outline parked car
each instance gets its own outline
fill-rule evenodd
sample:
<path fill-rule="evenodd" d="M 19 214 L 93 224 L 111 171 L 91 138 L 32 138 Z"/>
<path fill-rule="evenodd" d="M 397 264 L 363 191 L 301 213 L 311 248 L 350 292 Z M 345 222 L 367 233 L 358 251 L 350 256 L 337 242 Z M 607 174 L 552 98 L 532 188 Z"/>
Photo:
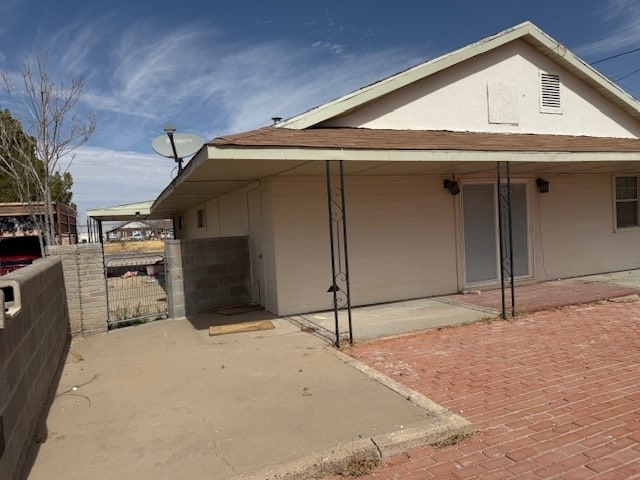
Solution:
<path fill-rule="evenodd" d="M 37 236 L 26 236 L 22 237 L 0 238 L 0 275 L 4 275 L 18 269 L 31 264 L 35 260 L 41 257 L 40 244 Z"/>
<path fill-rule="evenodd" d="M 144 240 L 144 237 L 142 233 L 140 232 L 134 232 L 131 236 L 131 240 L 137 241 L 141 241 Z"/>

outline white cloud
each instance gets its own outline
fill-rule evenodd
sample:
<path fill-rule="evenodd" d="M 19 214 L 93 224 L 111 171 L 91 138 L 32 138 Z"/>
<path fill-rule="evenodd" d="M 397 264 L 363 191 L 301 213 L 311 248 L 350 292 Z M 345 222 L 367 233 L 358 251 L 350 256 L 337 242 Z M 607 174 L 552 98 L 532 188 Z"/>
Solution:
<path fill-rule="evenodd" d="M 347 56 L 345 45 L 322 40 L 322 48 L 276 40 L 259 43 L 239 43 L 225 38 L 224 33 L 196 22 L 167 29 L 149 20 L 130 24 L 121 32 L 117 32 L 116 14 L 93 21 L 78 21 L 61 30 L 51 38 L 51 52 L 60 54 L 52 62 L 58 65 L 70 65 L 69 73 L 83 73 L 87 80 L 82 107 L 95 111 L 99 126 L 89 145 L 79 149 L 70 168 L 74 181 L 74 198 L 83 219 L 87 209 L 155 199 L 170 181 L 174 163 L 151 152 L 150 141 L 162 132 L 162 125 L 168 122 L 175 123 L 180 131 L 197 133 L 208 139 L 221 134 L 246 130 L 270 124 L 271 116 L 290 117 L 406 67 L 416 59 L 416 51 L 393 49 Z M 422 58 L 430 52 L 420 52 Z"/>
<path fill-rule="evenodd" d="M 608 0 L 605 4 L 601 11 L 596 13 L 603 18 L 604 23 L 615 25 L 615 29 L 605 37 L 581 46 L 575 49 L 580 56 L 587 57 L 604 56 L 608 54 L 617 52 L 626 48 L 632 48 L 637 46 L 640 41 L 640 4 L 635 0 Z"/>
<path fill-rule="evenodd" d="M 90 209 L 155 199 L 177 173 L 173 171 L 175 166 L 172 160 L 153 154 L 144 154 L 133 152 L 119 151 L 95 147 L 84 147 L 77 150 L 69 170 L 73 177 L 73 201 L 77 204 L 80 223 L 84 222 L 86 210 Z"/>
<path fill-rule="evenodd" d="M 219 134 L 254 128 L 269 124 L 272 116 L 292 116 L 355 88 L 406 67 L 415 53 L 393 49 L 356 56 L 346 54 L 345 45 L 322 42 L 322 49 L 276 40 L 262 43 L 240 44 L 225 39 L 224 33 L 195 22 L 168 30 L 148 21 L 134 23 L 124 31 L 111 51 L 103 55 L 108 63 L 100 67 L 105 75 L 91 74 L 84 99 L 86 106 L 98 112 L 98 129 L 92 143 L 120 150 L 146 150 L 152 138 L 161 133 L 161 126 L 167 122 L 175 123 L 181 131 L 190 131 L 208 138 Z M 78 50 L 77 58 L 91 59 L 93 55 Z M 87 24 L 83 28 L 96 33 L 93 24 Z"/>

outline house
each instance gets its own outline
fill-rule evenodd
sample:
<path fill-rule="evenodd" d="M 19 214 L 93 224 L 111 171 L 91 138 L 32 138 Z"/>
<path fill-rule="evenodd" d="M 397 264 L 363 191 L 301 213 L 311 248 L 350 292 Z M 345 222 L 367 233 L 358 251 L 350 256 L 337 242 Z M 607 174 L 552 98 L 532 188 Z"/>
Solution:
<path fill-rule="evenodd" d="M 150 209 L 153 201 L 143 201 L 134 203 L 87 210 L 87 227 L 86 242 L 93 242 L 125 240 L 145 238 L 162 239 L 168 239 L 173 238 L 173 223 L 172 219 L 150 218 Z M 113 225 L 117 226 L 105 231 L 106 225 Z"/>
<path fill-rule="evenodd" d="M 107 241 L 126 240 L 141 240 L 150 238 L 154 232 L 152 226 L 147 223 L 139 221 L 133 221 L 122 224 L 117 227 L 107 231 Z"/>
<path fill-rule="evenodd" d="M 177 238 L 184 242 L 223 237 L 247 237 L 250 257 L 250 299 L 279 316 L 333 308 L 332 282 L 345 266 L 344 249 L 348 233 L 348 259 L 351 305 L 364 305 L 453 293 L 467 289 L 497 288 L 501 282 L 500 237 L 509 218 L 497 204 L 508 177 L 515 282 L 533 282 L 640 267 L 640 226 L 638 218 L 638 177 L 640 173 L 640 103 L 531 23 L 526 22 L 481 41 L 409 69 L 269 127 L 214 139 L 203 147 L 151 206 L 151 215 L 174 218 Z M 332 208 L 345 198 L 345 224 Z M 336 198 L 332 192 L 342 179 L 345 185 Z"/>

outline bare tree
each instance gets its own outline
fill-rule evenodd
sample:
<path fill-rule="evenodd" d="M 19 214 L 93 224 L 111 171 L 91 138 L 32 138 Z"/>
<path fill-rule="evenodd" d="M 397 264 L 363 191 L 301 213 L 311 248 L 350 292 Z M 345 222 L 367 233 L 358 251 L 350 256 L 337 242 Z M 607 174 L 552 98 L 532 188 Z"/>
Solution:
<path fill-rule="evenodd" d="M 52 198 L 52 187 L 56 176 L 69 168 L 75 150 L 86 143 L 95 130 L 96 123 L 93 114 L 82 116 L 77 113 L 78 105 L 84 86 L 84 78 L 80 76 L 71 76 L 65 81 L 56 82 L 47 72 L 47 59 L 45 55 L 38 55 L 32 63 L 23 64 L 16 87 L 8 71 L 2 74 L 2 79 L 6 92 L 15 100 L 21 101 L 25 111 L 21 115 L 22 124 L 27 142 L 16 142 L 16 136 L 0 139 L 0 166 L 27 190 L 21 193 L 30 204 L 35 200 L 44 202 L 43 227 L 42 231 L 47 244 L 57 243 L 54 214 L 54 203 L 56 199 Z M 16 152 L 15 143 L 21 144 L 16 158 L 1 158 L 11 152 Z M 70 158 L 63 170 L 61 166 L 61 158 Z M 12 133 L 0 128 L 0 135 Z M 32 162 L 30 151 L 35 154 L 36 162 Z M 10 145 L 13 150 L 6 150 Z"/>

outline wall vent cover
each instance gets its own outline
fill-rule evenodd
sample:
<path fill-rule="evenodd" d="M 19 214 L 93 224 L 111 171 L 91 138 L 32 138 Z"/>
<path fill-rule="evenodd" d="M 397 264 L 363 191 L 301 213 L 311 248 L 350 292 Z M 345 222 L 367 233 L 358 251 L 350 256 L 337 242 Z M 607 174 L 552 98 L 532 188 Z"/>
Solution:
<path fill-rule="evenodd" d="M 557 74 L 541 73 L 540 74 L 540 97 L 541 101 L 540 104 L 541 112 L 548 113 L 561 113 L 562 111 L 560 88 L 560 76 Z"/>

